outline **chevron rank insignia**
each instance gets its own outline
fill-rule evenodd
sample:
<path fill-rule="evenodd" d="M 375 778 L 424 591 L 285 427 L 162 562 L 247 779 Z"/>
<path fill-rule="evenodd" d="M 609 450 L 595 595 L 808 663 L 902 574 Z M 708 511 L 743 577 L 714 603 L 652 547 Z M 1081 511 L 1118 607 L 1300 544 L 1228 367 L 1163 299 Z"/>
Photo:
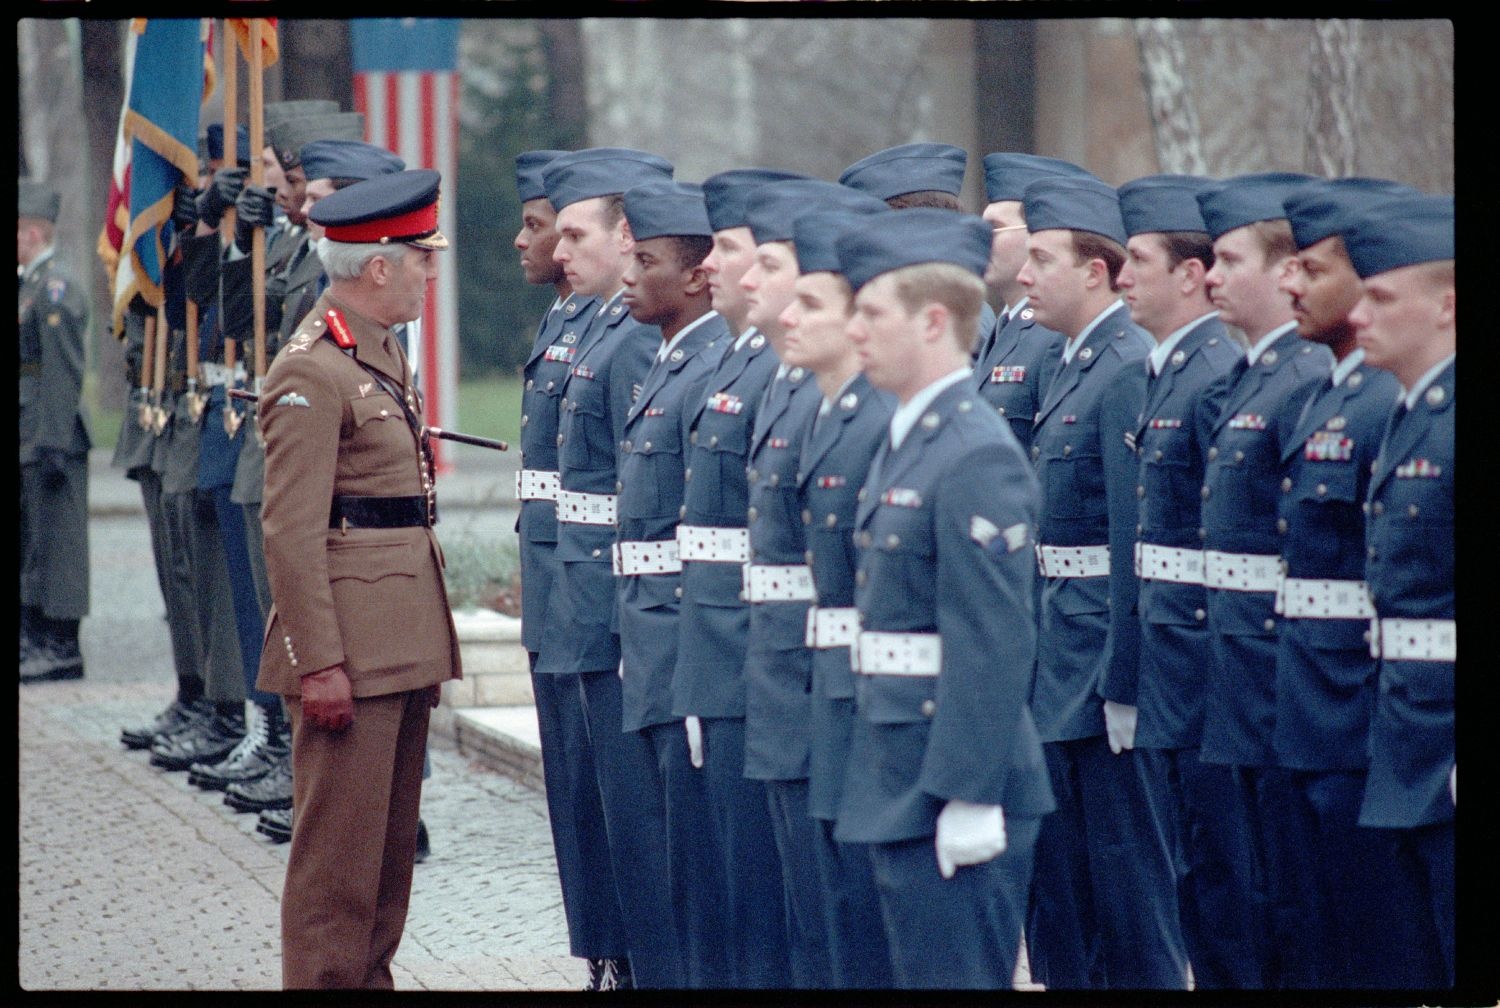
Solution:
<path fill-rule="evenodd" d="M 632 383 L 630 400 L 632 404 L 639 399 L 642 391 L 642 385 L 639 383 Z"/>
<path fill-rule="evenodd" d="M 1014 552 L 1024 547 L 1027 541 L 1028 533 L 1027 525 L 1023 523 L 1018 523 L 1003 530 L 1002 534 L 1004 538 L 1009 552 Z"/>
<path fill-rule="evenodd" d="M 999 527 L 981 515 L 975 515 L 971 517 L 969 534 L 971 538 L 982 547 L 987 548 L 1000 533 Z"/>
<path fill-rule="evenodd" d="M 1136 436 L 1134 432 L 1128 430 L 1123 433 L 1123 439 L 1124 443 L 1129 450 L 1133 452 L 1136 450 L 1137 444 Z"/>
<path fill-rule="evenodd" d="M 294 391 L 283 394 L 277 401 L 275 405 L 310 407 L 309 401 L 302 395 Z"/>

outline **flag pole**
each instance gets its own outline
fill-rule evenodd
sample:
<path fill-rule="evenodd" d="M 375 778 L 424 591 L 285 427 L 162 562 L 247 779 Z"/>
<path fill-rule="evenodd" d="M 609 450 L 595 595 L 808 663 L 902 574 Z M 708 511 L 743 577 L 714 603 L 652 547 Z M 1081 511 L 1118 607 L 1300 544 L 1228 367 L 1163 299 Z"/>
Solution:
<path fill-rule="evenodd" d="M 252 233 L 251 257 L 253 313 L 254 388 L 259 391 L 266 368 L 265 324 L 266 318 L 265 293 L 265 237 L 263 228 L 257 226 Z M 264 18 L 251 18 L 249 22 L 251 51 L 254 55 L 253 63 L 248 67 L 249 97 L 249 141 L 252 152 L 257 153 L 264 149 L 264 89 L 262 53 Z M 264 169 L 261 157 L 252 155 L 250 177 L 253 184 L 260 185 L 264 182 Z"/>
<path fill-rule="evenodd" d="M 152 384 L 152 393 L 154 401 L 154 433 L 159 436 L 165 429 L 168 414 L 163 404 L 167 360 L 170 350 L 170 327 L 167 320 L 166 307 L 165 286 L 163 286 L 161 303 L 157 306 L 156 318 L 157 346 Z"/>
<path fill-rule="evenodd" d="M 139 405 L 137 423 L 142 429 L 151 430 L 154 425 L 154 414 L 150 399 L 150 387 L 151 376 L 154 371 L 156 319 L 155 315 L 149 315 L 144 318 L 144 332 L 143 353 L 140 371 L 138 378 Z"/>
<path fill-rule="evenodd" d="M 225 74 L 224 91 L 224 165 L 237 166 L 237 115 L 238 67 L 237 46 L 229 42 L 233 37 L 231 23 L 226 19 L 223 25 Z M 224 363 L 226 368 L 226 390 L 233 385 L 237 359 L 237 343 L 226 335 L 223 340 Z M 227 250 L 234 239 L 236 209 L 232 206 L 225 209 L 220 225 L 221 248 Z M 243 418 L 236 410 L 233 403 L 226 398 L 222 418 L 225 431 L 231 439 L 235 437 Z M 218 290 L 219 308 L 218 315 L 220 332 L 224 334 L 223 278 L 221 269 Z M 252 166 L 257 162 L 254 151 L 249 155 Z"/>

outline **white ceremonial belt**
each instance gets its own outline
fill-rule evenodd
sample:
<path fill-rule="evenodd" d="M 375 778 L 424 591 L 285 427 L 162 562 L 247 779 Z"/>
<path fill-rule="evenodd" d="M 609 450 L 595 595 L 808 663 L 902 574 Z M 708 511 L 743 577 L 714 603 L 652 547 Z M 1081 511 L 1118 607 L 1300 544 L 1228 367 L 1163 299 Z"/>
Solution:
<path fill-rule="evenodd" d="M 1282 576 L 1279 555 L 1228 553 L 1210 550 L 1204 550 L 1204 585 L 1210 588 L 1249 592 L 1276 592 Z"/>
<path fill-rule="evenodd" d="M 816 600 L 810 568 L 806 565 L 756 565 L 746 564 L 743 569 L 743 582 L 746 601 L 753 603 L 784 601 L 811 602 Z"/>
<path fill-rule="evenodd" d="M 677 529 L 677 540 L 681 561 L 717 562 L 745 564 L 749 559 L 748 529 L 744 528 L 679 525 Z"/>
<path fill-rule="evenodd" d="M 1110 572 L 1110 558 L 1108 545 L 1100 545 L 1069 547 L 1052 546 L 1037 544 L 1036 549 L 1039 573 L 1044 577 L 1078 578 L 1107 576 Z"/>
<path fill-rule="evenodd" d="M 1381 618 L 1372 620 L 1371 649 L 1372 656 L 1392 660 L 1456 662 L 1456 620 L 1428 619 Z"/>
<path fill-rule="evenodd" d="M 226 365 L 212 362 L 201 362 L 198 367 L 199 375 L 199 382 L 201 386 L 214 386 L 227 385 L 231 380 L 243 382 L 247 376 L 246 370 L 242 364 L 237 363 L 232 372 Z"/>
<path fill-rule="evenodd" d="M 822 649 L 853 645 L 858 634 L 859 615 L 856 607 L 814 607 L 808 609 L 805 638 L 806 647 Z"/>
<path fill-rule="evenodd" d="M 1171 547 L 1137 541 L 1135 553 L 1135 572 L 1138 577 L 1147 580 L 1195 585 L 1203 585 L 1203 550 Z"/>
<path fill-rule="evenodd" d="M 616 523 L 616 494 L 593 494 L 567 491 L 560 489 L 558 495 L 558 520 L 564 523 L 611 526 Z"/>
<path fill-rule="evenodd" d="M 859 673 L 869 675 L 937 676 L 941 670 L 942 648 L 941 635 L 934 633 L 905 633 L 862 631 L 858 634 L 856 647 L 857 657 L 853 664 Z"/>
<path fill-rule="evenodd" d="M 516 500 L 521 501 L 557 501 L 560 493 L 559 473 L 555 471 L 532 470 L 522 469 L 517 472 L 516 481 Z"/>
<path fill-rule="evenodd" d="M 681 572 L 681 563 L 678 556 L 678 547 L 675 540 L 615 542 L 612 550 L 613 571 L 616 576 L 631 576 L 653 574 L 676 573 Z"/>
<path fill-rule="evenodd" d="M 1274 611 L 1287 617 L 1322 619 L 1338 618 L 1349 619 L 1370 619 L 1376 616 L 1365 581 L 1283 578 L 1279 586 Z"/>

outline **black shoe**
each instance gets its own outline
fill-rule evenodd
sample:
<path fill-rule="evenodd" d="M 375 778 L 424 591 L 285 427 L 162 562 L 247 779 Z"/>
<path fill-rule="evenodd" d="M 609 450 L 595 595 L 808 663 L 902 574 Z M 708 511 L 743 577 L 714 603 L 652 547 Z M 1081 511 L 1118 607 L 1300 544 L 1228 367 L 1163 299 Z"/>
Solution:
<path fill-rule="evenodd" d="M 213 716 L 214 708 L 206 699 L 200 698 L 188 703 L 175 700 L 157 715 L 149 725 L 133 729 L 122 729 L 120 740 L 128 749 L 148 749 L 157 735 L 171 735 L 195 721 Z"/>
<path fill-rule="evenodd" d="M 430 853 L 430 841 L 427 829 L 419 817 L 417 828 L 417 837 L 414 858 L 414 863 L 419 864 L 424 863 Z"/>
<path fill-rule="evenodd" d="M 59 642 L 54 640 L 46 640 L 40 644 L 33 653 L 19 664 L 19 680 L 21 684 L 49 681 L 76 680 L 84 676 L 83 659 L 76 640 Z"/>
<path fill-rule="evenodd" d="M 280 736 L 259 704 L 251 704 L 250 716 L 247 720 L 247 729 L 242 741 L 221 760 L 213 764 L 199 762 L 192 765 L 189 772 L 189 783 L 206 790 L 225 790 L 230 783 L 247 783 L 264 777 L 286 751 L 280 748 Z"/>
<path fill-rule="evenodd" d="M 232 783 L 226 786 L 225 804 L 240 812 L 255 812 L 290 809 L 293 795 L 292 769 L 289 751 L 281 757 L 267 774 L 253 781 Z"/>
<path fill-rule="evenodd" d="M 275 843 L 284 843 L 290 841 L 292 834 L 292 812 L 290 808 L 263 811 L 260 815 L 256 827 L 256 831 L 268 837 Z"/>
<path fill-rule="evenodd" d="M 170 771 L 186 771 L 195 763 L 213 764 L 222 759 L 239 744 L 245 733 L 244 716 L 242 710 L 231 714 L 218 713 L 192 730 L 152 741 L 150 764 Z"/>

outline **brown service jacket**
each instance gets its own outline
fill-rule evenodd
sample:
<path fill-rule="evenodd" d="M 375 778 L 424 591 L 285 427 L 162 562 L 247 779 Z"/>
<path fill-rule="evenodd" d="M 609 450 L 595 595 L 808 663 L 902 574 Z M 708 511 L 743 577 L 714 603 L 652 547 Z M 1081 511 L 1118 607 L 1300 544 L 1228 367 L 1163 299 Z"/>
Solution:
<path fill-rule="evenodd" d="M 258 420 L 266 448 L 263 524 L 266 571 L 273 599 L 256 687 L 288 696 L 300 695 L 300 677 L 342 663 L 356 698 L 413 690 L 461 677 L 459 649 L 442 575 L 444 562 L 439 542 L 430 527 L 330 530 L 329 517 L 333 496 L 421 496 L 425 470 L 419 444 L 396 399 L 327 335 L 327 309 L 338 308 L 357 340 L 357 358 L 379 370 L 405 393 L 411 379 L 395 334 L 324 293 L 268 369 L 260 397 Z"/>

